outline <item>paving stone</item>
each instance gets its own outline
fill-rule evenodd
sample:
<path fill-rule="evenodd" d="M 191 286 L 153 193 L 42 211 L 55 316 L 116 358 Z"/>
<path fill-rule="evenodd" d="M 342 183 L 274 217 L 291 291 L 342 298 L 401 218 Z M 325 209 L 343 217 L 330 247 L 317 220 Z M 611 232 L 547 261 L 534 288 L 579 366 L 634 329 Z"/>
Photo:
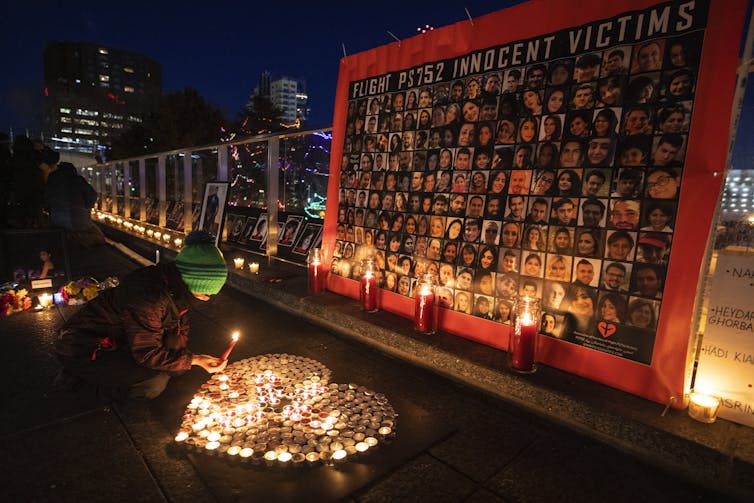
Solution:
<path fill-rule="evenodd" d="M 131 443 L 125 430 L 114 414 L 103 409 L 63 421 L 59 421 L 38 429 L 24 431 L 1 437 L 0 467 L 3 477 L 2 497 L 4 501 L 102 501 L 106 497 L 108 501 L 151 502 L 164 501 L 162 493 Z"/>
<path fill-rule="evenodd" d="M 389 501 L 412 502 L 424 502 L 431 501 L 436 503 L 461 501 L 474 492 L 476 486 L 471 480 L 435 459 L 423 454 L 365 491 L 357 493 L 356 498 L 360 503 L 380 503 Z"/>
<path fill-rule="evenodd" d="M 569 434 L 564 430 L 539 439 L 529 448 L 485 484 L 489 490 L 511 502 L 605 502 L 667 501 L 670 494 L 673 501 L 720 501 L 726 499 L 723 495 L 710 492 L 701 487 L 686 483 L 655 468 L 638 462 L 633 458 L 594 441 Z"/>

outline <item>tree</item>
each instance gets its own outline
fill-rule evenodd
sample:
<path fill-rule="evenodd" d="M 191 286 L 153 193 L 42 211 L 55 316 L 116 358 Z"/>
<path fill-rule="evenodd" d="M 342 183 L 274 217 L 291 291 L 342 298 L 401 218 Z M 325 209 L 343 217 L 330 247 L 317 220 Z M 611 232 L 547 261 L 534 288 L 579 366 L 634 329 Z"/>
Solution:
<path fill-rule="evenodd" d="M 133 126 L 114 139 L 109 158 L 117 159 L 219 142 L 221 128 L 225 120 L 221 111 L 210 104 L 193 89 L 187 88 L 182 91 L 165 95 L 158 100 L 144 119 L 142 124 Z"/>
<path fill-rule="evenodd" d="M 264 96 L 254 95 L 246 106 L 239 113 L 237 117 L 237 123 L 235 128 L 238 134 L 243 135 L 258 135 L 283 130 L 284 128 L 281 123 L 282 115 L 282 111 L 274 105 L 270 99 Z"/>

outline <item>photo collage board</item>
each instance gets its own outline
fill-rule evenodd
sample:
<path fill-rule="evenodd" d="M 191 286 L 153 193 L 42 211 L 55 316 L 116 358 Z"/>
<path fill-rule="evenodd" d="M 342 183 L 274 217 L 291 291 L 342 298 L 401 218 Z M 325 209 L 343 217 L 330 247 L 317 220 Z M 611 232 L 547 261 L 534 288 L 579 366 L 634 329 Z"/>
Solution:
<path fill-rule="evenodd" d="M 503 50 L 495 48 L 427 66 L 443 69 L 432 78 L 404 78 L 417 72 L 397 72 L 350 83 L 338 191 L 338 210 L 332 273 L 357 280 L 362 258 L 375 258 L 382 288 L 410 298 L 418 278 L 429 272 L 438 279 L 437 298 L 444 309 L 509 324 L 514 300 L 521 295 L 541 298 L 541 334 L 650 365 L 673 238 L 708 5 L 697 1 L 691 14 L 676 2 L 624 15 L 633 24 L 639 16 L 660 20 L 654 33 L 638 29 L 612 44 L 578 50 L 565 31 L 538 38 L 549 41 L 547 50 L 532 51 L 533 41 L 522 42 L 529 49 L 519 64 L 501 63 Z"/>

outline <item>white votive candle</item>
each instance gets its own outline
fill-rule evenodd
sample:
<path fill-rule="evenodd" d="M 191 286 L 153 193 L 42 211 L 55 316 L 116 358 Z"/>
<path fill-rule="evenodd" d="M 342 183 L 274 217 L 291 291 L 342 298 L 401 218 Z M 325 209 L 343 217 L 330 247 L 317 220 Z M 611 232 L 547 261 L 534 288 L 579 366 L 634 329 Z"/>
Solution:
<path fill-rule="evenodd" d="M 698 392 L 692 392 L 689 396 L 689 403 L 688 412 L 689 416 L 698 421 L 705 423 L 712 423 L 716 421 L 716 417 L 720 404 L 720 398 L 709 394 Z"/>

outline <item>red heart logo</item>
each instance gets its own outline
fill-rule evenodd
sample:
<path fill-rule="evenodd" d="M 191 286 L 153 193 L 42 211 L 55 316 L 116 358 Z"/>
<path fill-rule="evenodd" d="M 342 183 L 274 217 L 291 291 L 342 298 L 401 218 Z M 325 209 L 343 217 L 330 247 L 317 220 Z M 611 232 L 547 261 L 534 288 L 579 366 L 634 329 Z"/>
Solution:
<path fill-rule="evenodd" d="M 606 338 L 609 337 L 615 333 L 617 329 L 615 325 L 610 323 L 603 321 L 598 324 L 598 329 L 601 335 Z"/>

